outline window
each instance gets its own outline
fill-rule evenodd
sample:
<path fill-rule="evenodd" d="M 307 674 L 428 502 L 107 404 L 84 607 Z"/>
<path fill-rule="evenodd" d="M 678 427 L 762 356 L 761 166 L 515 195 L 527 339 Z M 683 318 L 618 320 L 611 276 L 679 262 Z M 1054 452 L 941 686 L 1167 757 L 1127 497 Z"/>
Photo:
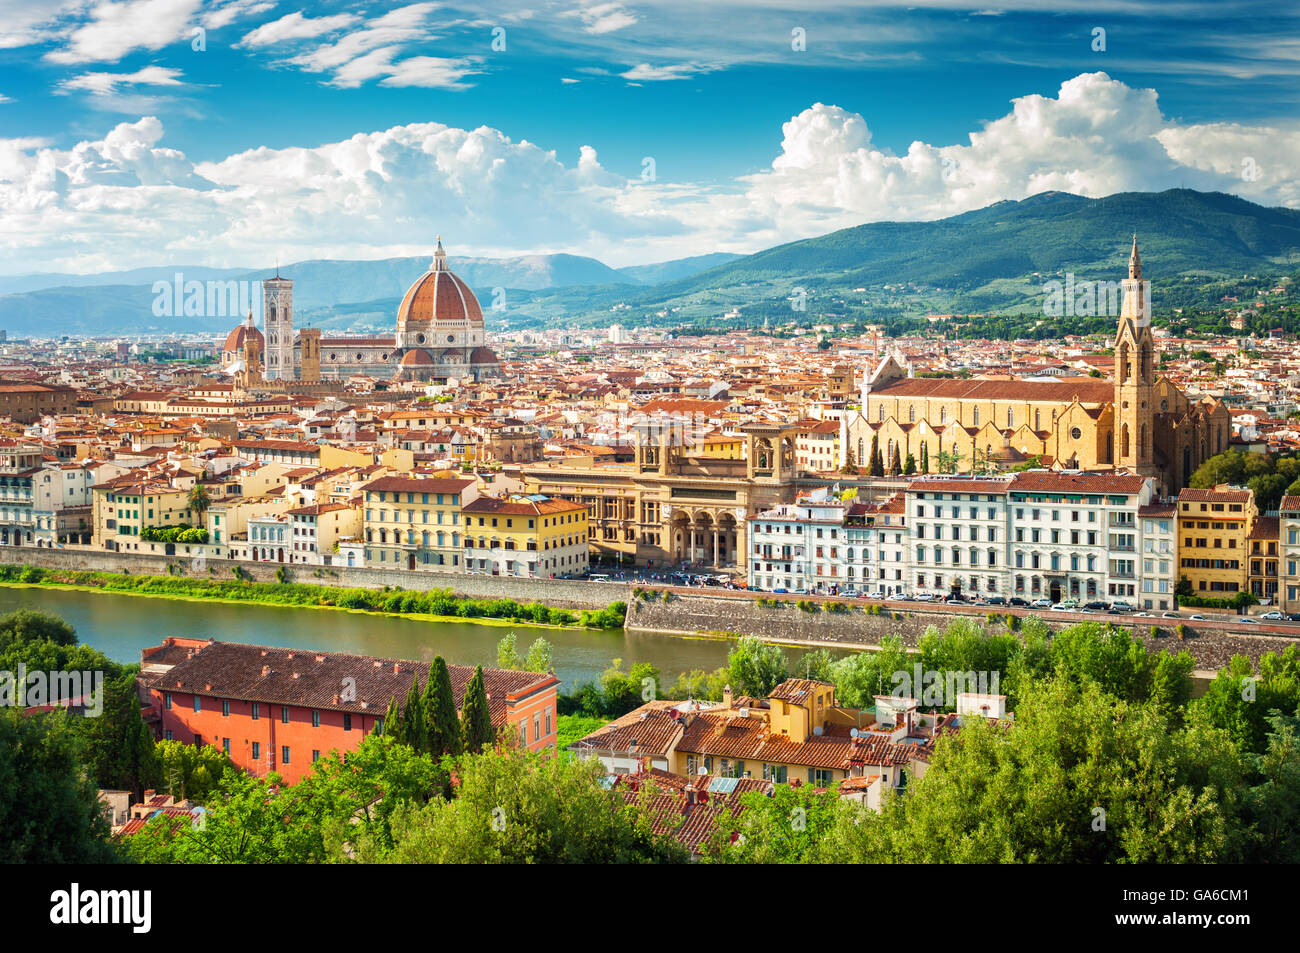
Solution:
<path fill-rule="evenodd" d="M 290 724 L 290 710 L 289 706 L 281 706 L 282 724 Z"/>
<path fill-rule="evenodd" d="M 252 744 L 252 760 L 256 761 L 260 759 L 260 743 L 255 741 Z"/>
<path fill-rule="evenodd" d="M 288 745 L 282 746 L 281 753 L 281 765 L 288 765 L 290 762 L 290 749 Z"/>
<path fill-rule="evenodd" d="M 230 701 L 227 699 L 222 699 L 222 713 L 223 717 L 228 717 L 230 714 Z"/>
<path fill-rule="evenodd" d="M 251 705 L 251 720 L 259 720 L 260 714 L 259 703 L 253 702 Z"/>
<path fill-rule="evenodd" d="M 228 737 L 223 739 L 222 744 L 223 750 L 227 757 L 231 756 L 230 755 L 231 747 L 231 741 Z"/>
<path fill-rule="evenodd" d="M 352 731 L 352 717 L 350 713 L 344 713 L 343 718 L 343 731 Z"/>
<path fill-rule="evenodd" d="M 319 710 L 312 710 L 312 728 L 320 728 L 320 714 Z"/>
<path fill-rule="evenodd" d="M 320 757 L 320 753 L 319 749 L 313 749 L 312 754 L 312 763 L 319 761 Z"/>
<path fill-rule="evenodd" d="M 193 710 L 197 713 L 201 712 L 201 697 L 196 694 L 193 697 Z"/>
<path fill-rule="evenodd" d="M 171 693 L 164 693 L 164 705 L 167 710 L 171 710 L 173 701 Z"/>

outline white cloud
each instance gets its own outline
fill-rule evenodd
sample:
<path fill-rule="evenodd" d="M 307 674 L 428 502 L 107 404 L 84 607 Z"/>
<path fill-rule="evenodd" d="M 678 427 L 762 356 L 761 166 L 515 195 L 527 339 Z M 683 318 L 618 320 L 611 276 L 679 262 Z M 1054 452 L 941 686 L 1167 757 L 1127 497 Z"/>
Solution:
<path fill-rule="evenodd" d="M 132 73 L 118 73 L 96 72 L 82 74 L 60 82 L 57 89 L 61 91 L 83 90 L 102 95 L 114 93 L 121 87 L 142 85 L 151 86 L 176 86 L 183 85 L 180 79 L 181 71 L 177 69 L 155 66 L 149 66 Z"/>
<path fill-rule="evenodd" d="M 710 71 L 710 67 L 689 63 L 666 64 L 658 66 L 642 63 L 619 75 L 631 82 L 662 81 L 685 79 L 698 74 Z"/>
<path fill-rule="evenodd" d="M 588 3 L 573 11 L 569 11 L 566 15 L 580 18 L 586 32 L 597 35 L 608 34 L 636 24 L 639 19 L 636 14 L 617 1 L 592 4 Z"/>
<path fill-rule="evenodd" d="M 354 24 L 361 18 L 356 15 L 347 13 L 315 18 L 306 17 L 301 11 L 289 14 L 260 26 L 245 35 L 237 45 L 243 47 L 262 47 L 302 39 L 311 39 Z"/>
<path fill-rule="evenodd" d="M 188 33 L 201 6 L 201 0 L 101 0 L 90 7 L 90 19 L 70 31 L 64 48 L 46 54 L 46 59 L 58 63 L 116 62 L 136 49 L 157 50 Z"/>
<path fill-rule="evenodd" d="M 900 155 L 875 143 L 866 118 L 834 105 L 814 104 L 788 120 L 771 166 L 723 187 L 619 177 L 603 167 L 591 145 L 566 162 L 541 146 L 488 127 L 467 130 L 430 122 L 401 125 L 310 148 L 256 149 L 198 165 L 164 144 L 163 124 L 151 117 L 117 125 L 104 139 L 61 150 L 39 140 L 0 140 L 0 256 L 11 270 L 98 270 L 177 261 L 251 265 L 275 255 L 354 258 L 422 254 L 439 231 L 459 255 L 560 251 L 596 255 L 616 266 L 720 250 L 749 251 L 867 221 L 932 219 L 1055 188 L 1091 196 L 1178 186 L 1229 191 L 1264 204 L 1300 207 L 1299 127 L 1179 123 L 1160 114 L 1156 94 L 1091 72 L 1066 81 L 1055 96 L 1021 96 L 1006 114 L 971 133 L 965 143 L 938 145 L 917 141 Z M 403 65 L 374 56 L 375 75 L 403 81 L 385 70 Z M 1242 176 L 1246 158 L 1259 174 Z M 443 66 L 415 66 L 417 74 Z"/>
<path fill-rule="evenodd" d="M 0 104 L 8 103 L 13 102 L 12 98 L 4 94 L 0 94 Z"/>

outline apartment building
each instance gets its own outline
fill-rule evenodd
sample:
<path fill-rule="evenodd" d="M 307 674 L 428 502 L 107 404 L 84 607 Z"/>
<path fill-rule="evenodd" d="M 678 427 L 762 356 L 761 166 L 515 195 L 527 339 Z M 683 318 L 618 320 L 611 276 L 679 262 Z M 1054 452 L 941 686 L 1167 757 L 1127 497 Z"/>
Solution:
<path fill-rule="evenodd" d="M 1279 591 L 1281 608 L 1288 613 L 1300 612 L 1300 496 L 1283 496 L 1279 506 Z"/>
<path fill-rule="evenodd" d="M 358 536 L 362 528 L 362 513 L 359 507 L 342 503 L 315 503 L 289 509 L 286 514 L 290 521 L 291 543 L 290 562 L 314 565 L 332 565 L 336 544 L 342 539 Z"/>
<path fill-rule="evenodd" d="M 1261 601 L 1270 604 L 1277 598 L 1279 581 L 1279 544 L 1280 518 L 1273 516 L 1257 516 L 1248 536 L 1249 553 L 1247 566 L 1249 591 Z"/>
<path fill-rule="evenodd" d="M 36 528 L 34 480 L 42 469 L 42 451 L 40 447 L 11 441 L 2 441 L 0 445 L 0 545 L 35 545 Z"/>
<path fill-rule="evenodd" d="M 749 584 L 764 589 L 794 591 L 800 589 L 808 591 L 845 584 L 847 547 L 845 520 L 850 504 L 837 498 L 829 488 L 821 488 L 799 496 L 794 503 L 784 504 L 751 517 L 747 522 L 750 550 L 748 572 Z"/>
<path fill-rule="evenodd" d="M 1222 484 L 1210 489 L 1185 488 L 1178 495 L 1178 553 L 1180 580 L 1185 579 L 1195 595 L 1211 598 L 1232 598 L 1236 593 L 1247 590 L 1249 539 L 1257 514 L 1252 490 Z"/>
<path fill-rule="evenodd" d="M 1138 513 L 1155 498 L 1155 479 L 1132 475 L 1097 472 L 1029 471 L 1015 475 L 1010 491 L 1012 594 L 1025 598 L 1049 598 L 1054 604 L 1063 601 L 1122 601 L 1134 604 L 1142 585 L 1139 560 Z"/>
<path fill-rule="evenodd" d="M 197 526 L 197 515 L 189 508 L 189 491 L 158 479 L 143 479 L 134 473 L 91 487 L 94 519 L 94 546 L 115 551 L 155 551 L 166 544 L 141 544 L 139 537 L 142 530 L 149 528 L 170 528 L 184 525 Z"/>
<path fill-rule="evenodd" d="M 916 478 L 908 485 L 904 495 L 911 546 L 910 584 L 915 592 L 956 593 L 970 596 L 1007 594 L 1007 556 L 1008 492 L 1014 483 L 1012 477 L 959 475 Z"/>
<path fill-rule="evenodd" d="M 218 747 L 242 769 L 259 776 L 278 771 L 291 785 L 310 772 L 313 763 L 332 750 L 345 752 L 356 748 L 365 736 L 379 727 L 392 698 L 405 699 L 414 679 L 422 688 L 429 676 L 429 662 L 170 637 L 160 645 L 142 650 L 140 684 L 149 694 L 152 709 L 147 718 L 158 738 Z M 556 675 L 484 668 L 484 679 L 493 726 L 535 752 L 556 746 Z M 474 667 L 448 664 L 455 704 L 459 711 Z"/>
<path fill-rule="evenodd" d="M 464 568 L 466 572 L 535 578 L 548 578 L 585 572 L 589 565 L 588 509 L 584 504 L 534 494 L 527 496 L 480 496 L 462 507 L 464 531 Z"/>
<path fill-rule="evenodd" d="M 388 476 L 365 484 L 363 488 L 365 563 L 367 567 L 453 571 L 461 568 L 462 550 L 462 507 L 477 497 L 476 481 L 470 478 L 403 476 Z"/>
<path fill-rule="evenodd" d="M 1177 584 L 1177 505 L 1169 502 L 1155 502 L 1138 508 L 1138 535 L 1141 552 L 1141 582 L 1137 605 L 1144 610 L 1171 610 L 1177 608 L 1174 596 Z"/>

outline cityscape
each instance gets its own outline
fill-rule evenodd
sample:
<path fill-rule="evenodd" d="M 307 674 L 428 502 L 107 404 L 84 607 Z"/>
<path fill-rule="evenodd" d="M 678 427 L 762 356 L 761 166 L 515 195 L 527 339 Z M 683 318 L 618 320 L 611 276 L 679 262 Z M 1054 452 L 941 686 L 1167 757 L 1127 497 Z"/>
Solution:
<path fill-rule="evenodd" d="M 1300 861 L 1300 211 L 1294 81 L 1297 14 L 1247 2 L 1185 4 L 1186 24 L 1168 26 L 1159 4 L 839 5 L 789 10 L 729 0 L 690 13 L 672 2 L 454 5 L 113 0 L 0 9 L 0 655 L 0 858 L 42 869 L 41 922 L 152 930 L 179 905 L 157 865 L 635 863 L 1006 865 L 1234 865 L 1182 892 L 1147 874 L 1091 884 L 1087 926 L 1251 927 L 1269 905 L 1240 866 Z M 127 864 L 118 900 L 59 867 Z M 1074 918 L 1051 876 L 1021 889 Z M 997 37 L 1004 53 L 987 62 L 961 48 Z"/>

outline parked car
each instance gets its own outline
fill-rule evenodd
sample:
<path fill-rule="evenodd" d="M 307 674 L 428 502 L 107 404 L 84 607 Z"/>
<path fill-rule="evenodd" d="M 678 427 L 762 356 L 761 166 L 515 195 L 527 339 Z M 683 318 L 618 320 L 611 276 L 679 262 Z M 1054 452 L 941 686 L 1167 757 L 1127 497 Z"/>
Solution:
<path fill-rule="evenodd" d="M 1237 619 L 1238 623 L 1241 623 L 1257 625 L 1261 624 L 1258 620 L 1248 617 L 1241 617 Z"/>
<path fill-rule="evenodd" d="M 864 593 L 862 597 L 867 599 L 876 600 L 884 600 L 886 597 L 885 593 L 881 590 L 877 590 L 870 593 Z"/>
<path fill-rule="evenodd" d="M 1077 607 L 1072 607 L 1068 606 L 1063 603 L 1058 603 L 1050 606 L 1050 611 L 1065 612 L 1076 611 Z"/>
<path fill-rule="evenodd" d="M 1151 618 L 1156 617 L 1151 613 L 1147 612 L 1139 612 L 1135 614 L 1134 618 Z"/>
<path fill-rule="evenodd" d="M 912 601 L 925 602 L 935 601 L 936 597 L 934 593 L 918 593 L 912 597 Z"/>
<path fill-rule="evenodd" d="M 1043 598 L 1034 600 L 1030 604 L 1029 602 L 1030 607 L 1044 609 L 1051 609 L 1053 605 L 1050 599 Z"/>
<path fill-rule="evenodd" d="M 949 596 L 942 601 L 948 605 L 968 605 L 967 601 L 963 598 L 959 596 Z"/>
<path fill-rule="evenodd" d="M 1178 619 L 1182 618 L 1180 614 L 1176 612 L 1165 612 L 1161 614 L 1161 618 L 1172 619 Z"/>
<path fill-rule="evenodd" d="M 1084 604 L 1084 608 L 1093 611 L 1107 611 L 1110 607 L 1103 601 L 1092 601 Z"/>
<path fill-rule="evenodd" d="M 1259 619 L 1281 621 L 1286 619 L 1286 615 L 1276 609 L 1262 614 Z"/>
<path fill-rule="evenodd" d="M 1012 597 L 1008 599 L 1008 605 L 1016 607 L 1030 607 L 1030 603 L 1022 597 Z"/>
<path fill-rule="evenodd" d="M 1004 597 L 996 596 L 989 596 L 984 601 L 986 605 L 993 606 L 1002 606 L 1007 605 L 1007 601 Z"/>
<path fill-rule="evenodd" d="M 1125 613 L 1134 611 L 1134 606 L 1127 602 L 1123 601 L 1115 601 L 1110 605 L 1111 610 L 1120 613 Z"/>
<path fill-rule="evenodd" d="M 1206 616 L 1199 614 L 1193 614 L 1187 617 L 1189 620 L 1200 621 L 1206 621 Z"/>

